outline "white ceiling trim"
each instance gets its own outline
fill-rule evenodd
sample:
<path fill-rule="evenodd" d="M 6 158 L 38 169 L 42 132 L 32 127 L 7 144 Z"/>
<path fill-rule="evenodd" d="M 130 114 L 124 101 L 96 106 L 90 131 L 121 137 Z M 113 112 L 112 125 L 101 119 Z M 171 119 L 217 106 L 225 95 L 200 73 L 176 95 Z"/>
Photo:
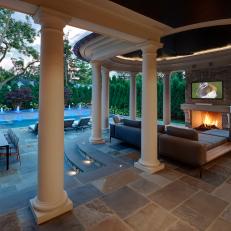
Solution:
<path fill-rule="evenodd" d="M 169 31 L 166 35 L 169 35 L 177 33 L 186 31 L 196 29 L 210 27 L 214 26 L 231 25 L 231 18 L 229 19 L 225 19 L 209 21 L 195 24 L 193 24 L 186 26 L 176 28 Z"/>

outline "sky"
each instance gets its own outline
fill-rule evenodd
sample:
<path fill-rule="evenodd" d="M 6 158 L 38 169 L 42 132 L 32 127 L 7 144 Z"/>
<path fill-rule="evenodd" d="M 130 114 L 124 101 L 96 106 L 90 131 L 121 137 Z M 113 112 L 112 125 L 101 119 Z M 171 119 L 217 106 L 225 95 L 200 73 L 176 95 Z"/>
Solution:
<path fill-rule="evenodd" d="M 65 35 L 68 34 L 68 37 L 71 45 L 73 46 L 78 39 L 80 39 L 83 34 L 86 33 L 91 33 L 85 30 L 69 26 L 66 26 L 64 29 L 64 33 Z M 17 54 L 17 51 L 12 49 L 12 50 L 1 63 L 0 66 L 1 66 L 5 69 L 9 70 L 13 66 L 11 61 L 11 57 L 18 57 L 22 55 Z M 20 21 L 26 21 L 25 18 L 26 15 L 22 13 L 17 12 L 13 14 L 13 18 Z M 39 51 L 40 49 L 40 36 L 37 36 L 32 46 Z M 35 24 L 32 18 L 30 18 L 30 22 L 33 28 L 35 28 L 38 32 L 41 28 L 39 24 Z M 25 62 L 26 62 L 30 61 L 28 57 L 24 57 Z"/>

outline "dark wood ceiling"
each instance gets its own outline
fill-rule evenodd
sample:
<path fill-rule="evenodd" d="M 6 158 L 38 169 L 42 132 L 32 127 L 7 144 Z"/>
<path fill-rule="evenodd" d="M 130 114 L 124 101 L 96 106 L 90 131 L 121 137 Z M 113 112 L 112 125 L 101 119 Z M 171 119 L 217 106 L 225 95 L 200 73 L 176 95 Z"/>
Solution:
<path fill-rule="evenodd" d="M 125 7 L 165 24 L 175 28 L 179 27 L 207 21 L 231 18 L 231 0 L 111 0 L 113 2 Z"/>

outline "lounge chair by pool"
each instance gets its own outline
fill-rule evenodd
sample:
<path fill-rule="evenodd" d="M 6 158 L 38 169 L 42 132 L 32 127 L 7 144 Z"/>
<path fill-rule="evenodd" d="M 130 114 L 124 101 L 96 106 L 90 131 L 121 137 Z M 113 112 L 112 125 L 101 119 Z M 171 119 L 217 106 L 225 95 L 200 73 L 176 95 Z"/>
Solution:
<path fill-rule="evenodd" d="M 81 120 L 74 121 L 73 125 L 72 126 L 73 128 L 77 130 L 78 129 L 82 129 L 83 132 L 84 128 L 89 128 L 91 126 L 90 122 L 91 118 L 89 117 L 83 117 L 81 118 L 79 119 Z"/>
<path fill-rule="evenodd" d="M 64 130 L 72 128 L 71 129 L 73 128 L 74 119 L 65 119 L 64 122 Z M 37 134 L 38 132 L 38 122 L 34 123 L 36 124 L 29 125 L 28 129 L 34 133 Z"/>

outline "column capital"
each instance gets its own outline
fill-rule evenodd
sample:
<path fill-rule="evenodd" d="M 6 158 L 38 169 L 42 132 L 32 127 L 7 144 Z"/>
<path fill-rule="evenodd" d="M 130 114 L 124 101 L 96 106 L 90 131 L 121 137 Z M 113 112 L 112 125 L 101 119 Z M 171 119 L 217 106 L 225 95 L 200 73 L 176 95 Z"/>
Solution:
<path fill-rule="evenodd" d="M 102 61 L 96 60 L 90 60 L 90 64 L 92 65 L 99 66 L 102 64 Z"/>
<path fill-rule="evenodd" d="M 128 72 L 130 73 L 130 77 L 136 77 L 137 73 L 137 72 L 132 71 Z"/>
<path fill-rule="evenodd" d="M 42 27 L 47 28 L 56 29 L 60 30 L 64 28 L 66 24 L 70 21 L 71 17 L 57 11 L 52 10 L 47 8 L 41 7 L 36 11 L 36 12 L 34 16 L 33 15 L 34 22 L 42 25 Z"/>
<path fill-rule="evenodd" d="M 141 45 L 141 49 L 143 53 L 143 54 L 156 53 L 156 50 L 162 47 L 163 45 L 162 43 L 154 41 L 148 41 L 146 42 Z"/>
<path fill-rule="evenodd" d="M 103 66 L 101 68 L 102 73 L 106 75 L 108 75 L 110 71 L 109 69 Z"/>
<path fill-rule="evenodd" d="M 165 77 L 170 77 L 173 71 L 166 70 L 165 72 L 164 70 L 164 77 L 167 78 Z"/>

